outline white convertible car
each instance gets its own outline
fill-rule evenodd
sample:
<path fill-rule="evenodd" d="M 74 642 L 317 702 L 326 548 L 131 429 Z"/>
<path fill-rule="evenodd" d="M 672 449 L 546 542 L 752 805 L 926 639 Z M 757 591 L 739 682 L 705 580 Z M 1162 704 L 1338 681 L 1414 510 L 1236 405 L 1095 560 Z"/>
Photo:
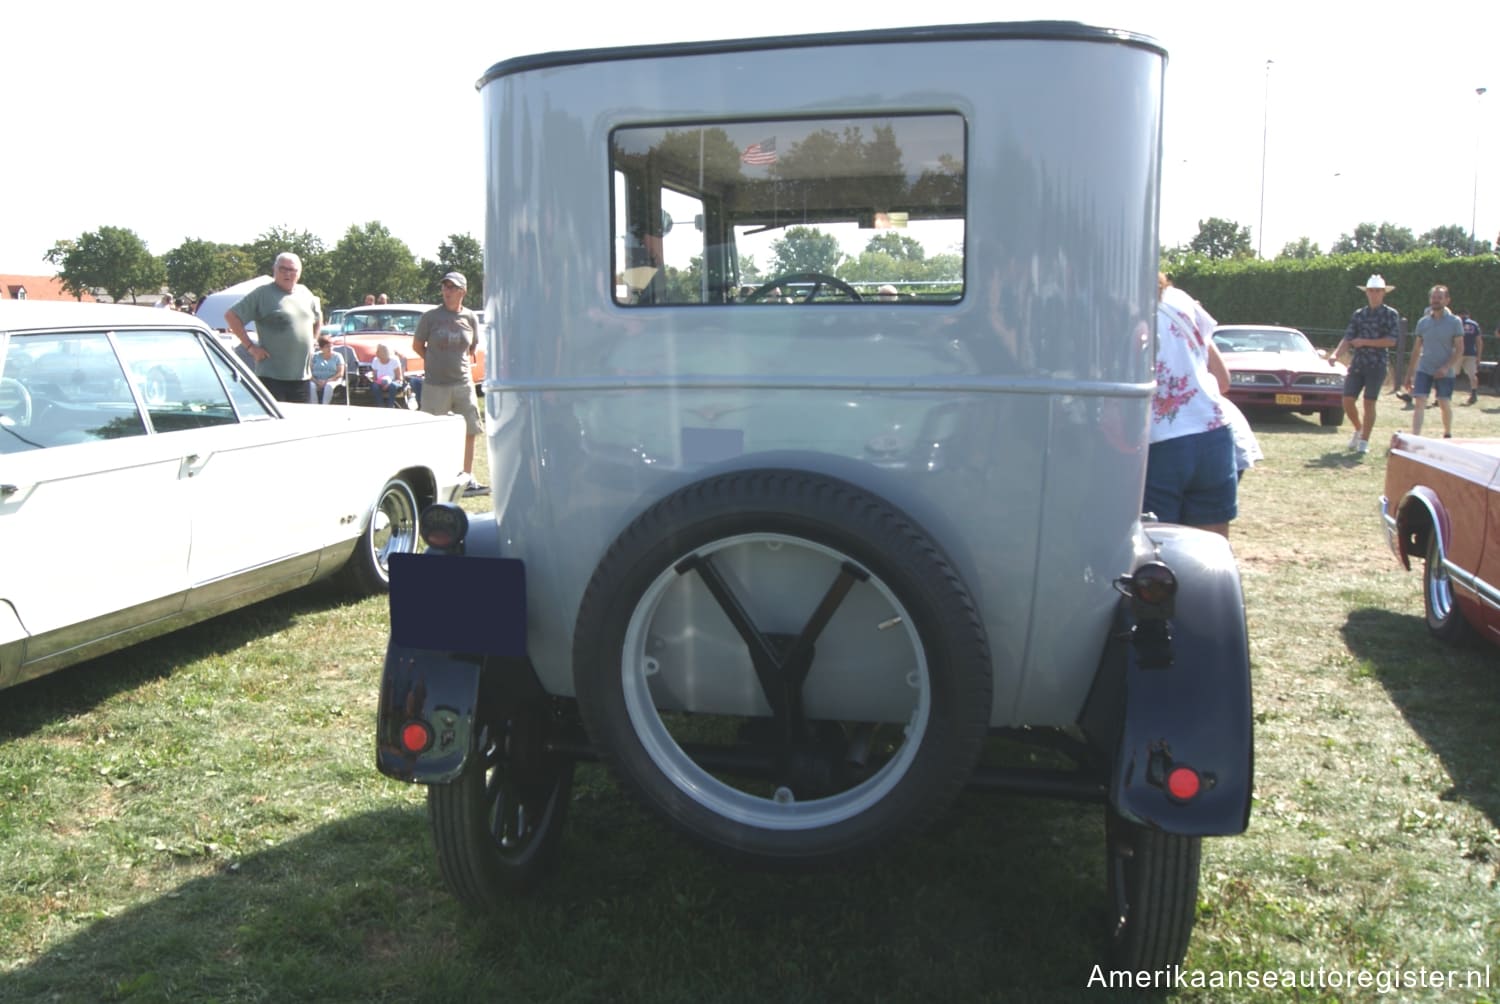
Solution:
<path fill-rule="evenodd" d="M 426 504 L 459 497 L 463 420 L 430 417 L 402 411 L 277 403 L 202 322 L 187 314 L 158 309 L 90 304 L 0 301 L 0 688 L 11 685 L 339 572 L 361 593 L 386 589 L 388 556 L 418 547 L 418 514 Z"/>

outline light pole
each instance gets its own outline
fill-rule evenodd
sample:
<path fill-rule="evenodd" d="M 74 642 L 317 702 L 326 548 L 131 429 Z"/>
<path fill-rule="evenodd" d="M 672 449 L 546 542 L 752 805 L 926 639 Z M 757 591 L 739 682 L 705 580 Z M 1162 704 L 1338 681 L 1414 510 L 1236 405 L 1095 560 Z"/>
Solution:
<path fill-rule="evenodd" d="M 1471 242 L 1470 255 L 1474 256 L 1476 248 L 1477 204 L 1477 190 L 1480 161 L 1480 128 L 1478 111 L 1482 97 L 1488 90 L 1484 87 L 1475 88 L 1476 97 L 1475 147 L 1474 166 L 1473 200 L 1471 210 Z"/>
<path fill-rule="evenodd" d="M 1257 231 L 1257 257 L 1261 257 L 1263 248 L 1265 193 L 1267 150 L 1269 93 L 1269 74 L 1273 60 L 1268 58 L 1266 62 L 1263 115 L 1262 168 L 1261 172 L 1260 209 Z"/>

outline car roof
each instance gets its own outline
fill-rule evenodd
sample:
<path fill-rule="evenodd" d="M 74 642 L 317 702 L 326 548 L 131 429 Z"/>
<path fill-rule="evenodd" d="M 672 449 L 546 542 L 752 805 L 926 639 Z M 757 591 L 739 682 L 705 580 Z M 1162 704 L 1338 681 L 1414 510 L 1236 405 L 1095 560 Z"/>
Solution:
<path fill-rule="evenodd" d="M 152 327 L 192 328 L 206 332 L 210 330 L 206 324 L 192 314 L 157 307 L 68 301 L 0 300 L 0 331 L 11 331 L 79 328 Z"/>
<path fill-rule="evenodd" d="M 422 312 L 434 309 L 434 304 L 413 304 L 405 303 L 397 304 L 389 303 L 376 305 L 366 305 L 342 308 L 345 314 L 354 313 L 361 313 L 399 311 L 408 312 L 413 311 Z"/>
<path fill-rule="evenodd" d="M 1300 329 L 1286 326 L 1262 324 L 1221 324 L 1214 327 L 1214 334 L 1223 331 L 1247 330 L 1271 332 L 1291 332 L 1303 334 Z"/>

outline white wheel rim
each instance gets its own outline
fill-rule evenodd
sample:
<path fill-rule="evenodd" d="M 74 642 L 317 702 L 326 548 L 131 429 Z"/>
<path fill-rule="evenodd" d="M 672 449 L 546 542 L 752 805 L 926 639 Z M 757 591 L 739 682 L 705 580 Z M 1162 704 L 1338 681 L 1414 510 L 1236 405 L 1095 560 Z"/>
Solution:
<path fill-rule="evenodd" d="M 637 603 L 626 630 L 621 659 L 623 696 L 628 719 L 646 755 L 672 785 L 699 806 L 724 819 L 761 829 L 790 831 L 809 830 L 838 824 L 868 811 L 888 796 L 909 770 L 923 741 L 931 716 L 932 685 L 928 664 L 911 614 L 884 583 L 872 574 L 859 588 L 873 588 L 889 609 L 888 615 L 869 625 L 869 631 L 881 631 L 886 644 L 902 641 L 910 648 L 911 662 L 903 676 L 912 693 L 911 710 L 899 748 L 878 770 L 850 788 L 825 797 L 797 801 L 784 786 L 768 797 L 745 791 L 719 779 L 698 763 L 679 745 L 654 703 L 650 680 L 659 671 L 654 658 L 647 654 L 652 624 L 665 596 L 685 575 L 676 570 L 686 559 L 718 556 L 737 548 L 794 549 L 826 558 L 831 578 L 842 563 L 859 564 L 835 549 L 801 538 L 772 533 L 755 533 L 722 538 L 677 558 L 650 584 Z"/>

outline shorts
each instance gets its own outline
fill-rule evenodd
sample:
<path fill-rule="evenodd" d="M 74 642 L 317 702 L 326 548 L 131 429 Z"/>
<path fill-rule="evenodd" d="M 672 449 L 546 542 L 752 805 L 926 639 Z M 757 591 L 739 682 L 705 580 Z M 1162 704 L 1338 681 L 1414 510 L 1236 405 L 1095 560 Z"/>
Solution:
<path fill-rule="evenodd" d="M 1155 514 L 1159 521 L 1191 526 L 1203 526 L 1227 523 L 1237 515 L 1237 479 L 1233 434 L 1228 425 L 1207 432 L 1179 437 L 1150 444 L 1143 510 Z"/>
<path fill-rule="evenodd" d="M 1346 375 L 1343 387 L 1343 398 L 1356 398 L 1362 390 L 1366 400 L 1377 400 L 1385 381 L 1388 370 L 1384 367 L 1370 369 L 1350 370 Z"/>
<path fill-rule="evenodd" d="M 421 397 L 421 412 L 433 415 L 460 414 L 467 420 L 467 435 L 478 436 L 483 434 L 483 427 L 476 404 L 475 386 L 471 383 L 453 384 L 436 384 L 424 381 Z"/>
<path fill-rule="evenodd" d="M 1477 381 L 1478 373 L 1478 363 L 1479 361 L 1477 356 L 1463 356 L 1459 372 L 1466 374 L 1470 377 L 1471 386 Z"/>
<path fill-rule="evenodd" d="M 1434 390 L 1438 399 L 1452 399 L 1455 383 L 1455 376 L 1437 378 L 1430 374 L 1418 370 L 1413 379 L 1413 392 L 1415 397 L 1425 401 L 1429 392 Z"/>

